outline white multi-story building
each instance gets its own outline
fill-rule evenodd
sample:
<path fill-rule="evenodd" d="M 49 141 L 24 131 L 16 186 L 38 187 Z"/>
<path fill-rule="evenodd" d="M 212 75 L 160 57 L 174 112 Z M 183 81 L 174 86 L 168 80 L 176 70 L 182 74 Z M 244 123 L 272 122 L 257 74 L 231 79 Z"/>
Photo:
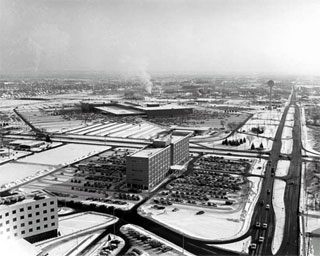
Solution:
<path fill-rule="evenodd" d="M 34 242 L 56 236 L 58 227 L 58 212 L 57 199 L 41 191 L 36 191 L 26 194 L 16 193 L 18 194 L 13 193 L 9 195 L 0 197 L 0 236 L 10 239 L 13 238 L 23 238 L 30 242 Z"/>

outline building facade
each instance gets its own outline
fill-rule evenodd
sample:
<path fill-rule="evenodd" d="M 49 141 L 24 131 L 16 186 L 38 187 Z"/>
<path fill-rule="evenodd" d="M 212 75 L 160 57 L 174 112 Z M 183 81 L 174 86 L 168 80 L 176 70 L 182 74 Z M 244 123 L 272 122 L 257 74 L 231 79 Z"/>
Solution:
<path fill-rule="evenodd" d="M 186 162 L 189 158 L 189 138 L 192 133 L 183 131 L 178 131 L 168 135 L 158 138 L 153 141 L 153 145 L 139 151 L 126 157 L 126 180 L 128 187 L 144 189 L 150 189 L 162 182 L 169 173 L 170 166 Z"/>
<path fill-rule="evenodd" d="M 144 189 L 149 189 L 160 183 L 165 177 L 167 173 L 170 168 L 170 146 L 162 148 L 151 148 L 142 150 L 132 155 L 127 157 L 126 167 L 127 165 L 126 174 L 127 183 L 130 187 Z"/>
<path fill-rule="evenodd" d="M 58 222 L 58 210 L 57 199 L 41 191 L 37 191 L 26 195 L 18 194 L 14 194 L 0 198 L 0 236 L 10 239 L 19 238 L 23 238 L 30 242 L 35 242 L 52 237 L 57 236 Z"/>
<path fill-rule="evenodd" d="M 189 158 L 189 139 L 192 133 L 184 131 L 175 131 L 172 133 L 171 140 L 171 165 L 176 165 L 184 162 L 188 160 Z"/>

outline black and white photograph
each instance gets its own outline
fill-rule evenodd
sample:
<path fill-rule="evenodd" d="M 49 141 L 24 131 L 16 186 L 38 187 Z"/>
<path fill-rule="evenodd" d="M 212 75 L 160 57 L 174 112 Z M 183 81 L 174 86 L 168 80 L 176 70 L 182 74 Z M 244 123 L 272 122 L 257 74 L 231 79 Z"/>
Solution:
<path fill-rule="evenodd" d="M 320 256 L 320 0 L 0 0 L 0 256 L 280 256 Z"/>

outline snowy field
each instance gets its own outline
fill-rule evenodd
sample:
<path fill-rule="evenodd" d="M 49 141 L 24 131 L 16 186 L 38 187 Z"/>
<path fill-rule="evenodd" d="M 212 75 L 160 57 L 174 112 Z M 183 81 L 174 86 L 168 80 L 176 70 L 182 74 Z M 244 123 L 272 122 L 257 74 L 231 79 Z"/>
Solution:
<path fill-rule="evenodd" d="M 285 219 L 285 212 L 284 195 L 286 184 L 286 182 L 282 180 L 275 179 L 273 190 L 273 195 L 272 202 L 275 214 L 275 232 L 273 237 L 272 246 L 272 251 L 273 255 L 275 255 L 279 249 L 282 243 L 284 233 Z"/>
<path fill-rule="evenodd" d="M 248 254 L 249 252 L 249 245 L 251 244 L 252 238 L 251 236 L 237 242 L 232 243 L 220 244 L 207 244 L 210 246 L 216 247 L 221 249 L 230 251 L 242 254 Z"/>
<path fill-rule="evenodd" d="M 309 237 L 310 241 L 308 244 L 309 244 L 309 247 L 308 256 L 319 256 L 320 254 L 320 237 Z"/>
<path fill-rule="evenodd" d="M 316 217 L 314 217 L 308 216 L 307 219 L 306 228 L 306 232 L 310 233 L 314 233 L 315 234 L 320 235 L 320 216 Z M 309 212 L 309 214 L 312 214 L 312 212 Z"/>
<path fill-rule="evenodd" d="M 23 105 L 36 104 L 43 102 L 44 101 L 30 100 L 21 100 L 9 99 L 5 99 L 1 98 L 0 103 L 0 108 L 4 108 L 7 109 L 12 108 Z"/>
<path fill-rule="evenodd" d="M 314 137 L 314 129 L 309 128 L 306 124 L 305 113 L 305 109 L 303 108 L 301 108 L 301 133 L 302 139 L 301 137 L 302 144 L 304 148 L 305 149 L 311 152 L 310 154 L 308 151 L 308 155 L 312 154 L 319 155 L 320 153 L 318 150 L 319 146 L 319 143 L 316 143 L 316 139 Z"/>
<path fill-rule="evenodd" d="M 189 237 L 210 241 L 215 240 L 223 241 L 239 237 L 247 232 L 249 228 L 251 219 L 255 205 L 259 197 L 262 179 L 258 177 L 249 177 L 248 179 L 250 183 L 250 191 L 244 207 L 241 207 L 235 210 L 227 209 L 222 209 L 224 210 L 183 205 L 177 205 L 167 206 L 165 211 L 152 208 L 152 204 L 149 203 L 145 204 L 139 208 L 139 213 L 144 216 L 160 223 L 176 231 L 184 234 Z M 201 215 L 195 215 L 200 209 L 206 212 Z M 177 207 L 180 210 L 173 212 L 172 210 Z"/>
<path fill-rule="evenodd" d="M 110 149 L 110 147 L 104 146 L 86 145 L 76 144 L 68 144 L 63 146 L 47 150 L 39 153 L 21 158 L 13 163 L 8 163 L 0 166 L 0 174 L 1 172 L 0 181 L 0 188 L 3 189 L 7 188 L 29 181 L 45 174 L 53 171 L 58 168 L 81 160 L 90 156 L 106 150 Z"/>
<path fill-rule="evenodd" d="M 31 177 L 39 173 L 45 173 L 45 170 L 54 170 L 54 167 L 48 165 L 44 165 L 30 164 L 19 163 L 19 161 L 14 162 L 16 163 L 8 163 L 0 166 L 0 185 L 2 189 L 5 184 L 7 184 L 13 182 L 19 183 L 27 181 L 29 179 L 26 177 Z"/>
<path fill-rule="evenodd" d="M 268 160 L 262 159 L 258 160 L 255 160 L 250 170 L 250 173 L 254 175 L 262 175 L 260 176 L 264 175 L 266 167 L 267 161 Z"/>
<path fill-rule="evenodd" d="M 220 148 L 230 148 L 240 150 L 250 150 L 253 143 L 256 148 L 258 148 L 262 142 L 265 151 L 266 149 L 267 151 L 271 150 L 273 143 L 274 142 L 270 139 L 259 136 L 248 134 L 240 133 L 236 132 L 235 134 L 229 137 L 228 138 L 229 141 L 235 140 L 246 139 L 246 142 L 238 146 L 222 145 L 222 140 L 214 141 L 213 143 L 211 142 L 207 142 L 197 143 L 206 146 Z"/>
<path fill-rule="evenodd" d="M 246 142 L 236 147 L 232 146 L 221 145 L 223 140 L 214 141 L 213 145 L 214 147 L 225 148 L 232 147 L 241 150 L 247 150 L 251 149 L 252 143 L 257 149 L 262 143 L 263 149 L 268 151 L 271 150 L 273 144 L 273 140 L 272 140 L 275 136 L 282 114 L 282 112 L 274 110 L 270 111 L 269 110 L 265 110 L 259 112 L 255 114 L 236 132 L 232 136 L 228 137 L 228 140 L 235 140 L 246 139 Z M 257 135 L 257 134 L 252 132 L 252 128 L 256 128 L 259 127 L 264 129 L 262 134 Z M 207 144 L 206 142 L 202 144 Z"/>
<path fill-rule="evenodd" d="M 6 155 L 1 154 L 0 159 L 0 164 L 2 164 L 9 161 L 18 159 L 19 158 L 26 156 L 31 154 L 31 152 L 25 151 L 20 151 L 12 150 L 8 151 L 8 148 L 0 148 L 0 152 L 3 153 L 9 153 L 10 151 L 10 154 Z"/>
<path fill-rule="evenodd" d="M 105 225 L 108 224 L 110 225 L 114 223 L 116 219 L 111 215 L 104 214 L 92 212 L 86 212 L 84 213 L 74 214 L 59 218 L 59 230 L 62 236 L 63 235 L 67 235 L 81 231 L 91 228 L 97 227 L 101 225 Z"/>
<path fill-rule="evenodd" d="M 282 145 L 281 146 L 281 153 L 284 154 L 290 154 L 292 153 L 293 141 L 293 131 L 292 133 L 293 128 L 291 127 L 286 126 L 287 122 L 285 124 L 281 138 Z"/>
<path fill-rule="evenodd" d="M 110 149 L 110 147 L 104 146 L 89 145 L 75 144 L 68 144 L 63 146 L 42 152 L 25 158 L 20 160 L 26 163 L 32 163 L 52 165 L 64 165 L 75 162 L 87 157 L 98 153 Z"/>
<path fill-rule="evenodd" d="M 282 177 L 287 175 L 289 170 L 290 162 L 291 161 L 285 160 L 279 160 L 277 165 L 276 174 L 275 172 L 276 177 Z"/>

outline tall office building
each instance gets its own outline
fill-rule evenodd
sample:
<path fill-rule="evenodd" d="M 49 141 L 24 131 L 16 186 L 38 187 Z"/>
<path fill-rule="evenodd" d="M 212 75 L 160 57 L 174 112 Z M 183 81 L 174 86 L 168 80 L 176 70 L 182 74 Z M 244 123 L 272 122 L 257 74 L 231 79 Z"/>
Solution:
<path fill-rule="evenodd" d="M 185 131 L 174 131 L 171 136 L 171 165 L 175 165 L 185 161 L 190 158 L 189 157 L 189 137 L 190 139 L 192 133 Z"/>
<path fill-rule="evenodd" d="M 35 242 L 57 236 L 58 222 L 58 212 L 57 199 L 42 191 L 36 191 L 26 194 L 20 192 L 0 197 L 0 236 L 8 239 L 23 238 L 30 242 Z"/>
<path fill-rule="evenodd" d="M 180 131 L 176 131 L 171 134 L 167 134 L 154 140 L 152 145 L 132 154 L 126 158 L 126 177 L 127 185 L 132 188 L 151 189 L 162 181 L 168 175 L 171 165 L 175 165 L 186 162 L 189 158 L 189 138 L 192 134 L 190 132 Z"/>

